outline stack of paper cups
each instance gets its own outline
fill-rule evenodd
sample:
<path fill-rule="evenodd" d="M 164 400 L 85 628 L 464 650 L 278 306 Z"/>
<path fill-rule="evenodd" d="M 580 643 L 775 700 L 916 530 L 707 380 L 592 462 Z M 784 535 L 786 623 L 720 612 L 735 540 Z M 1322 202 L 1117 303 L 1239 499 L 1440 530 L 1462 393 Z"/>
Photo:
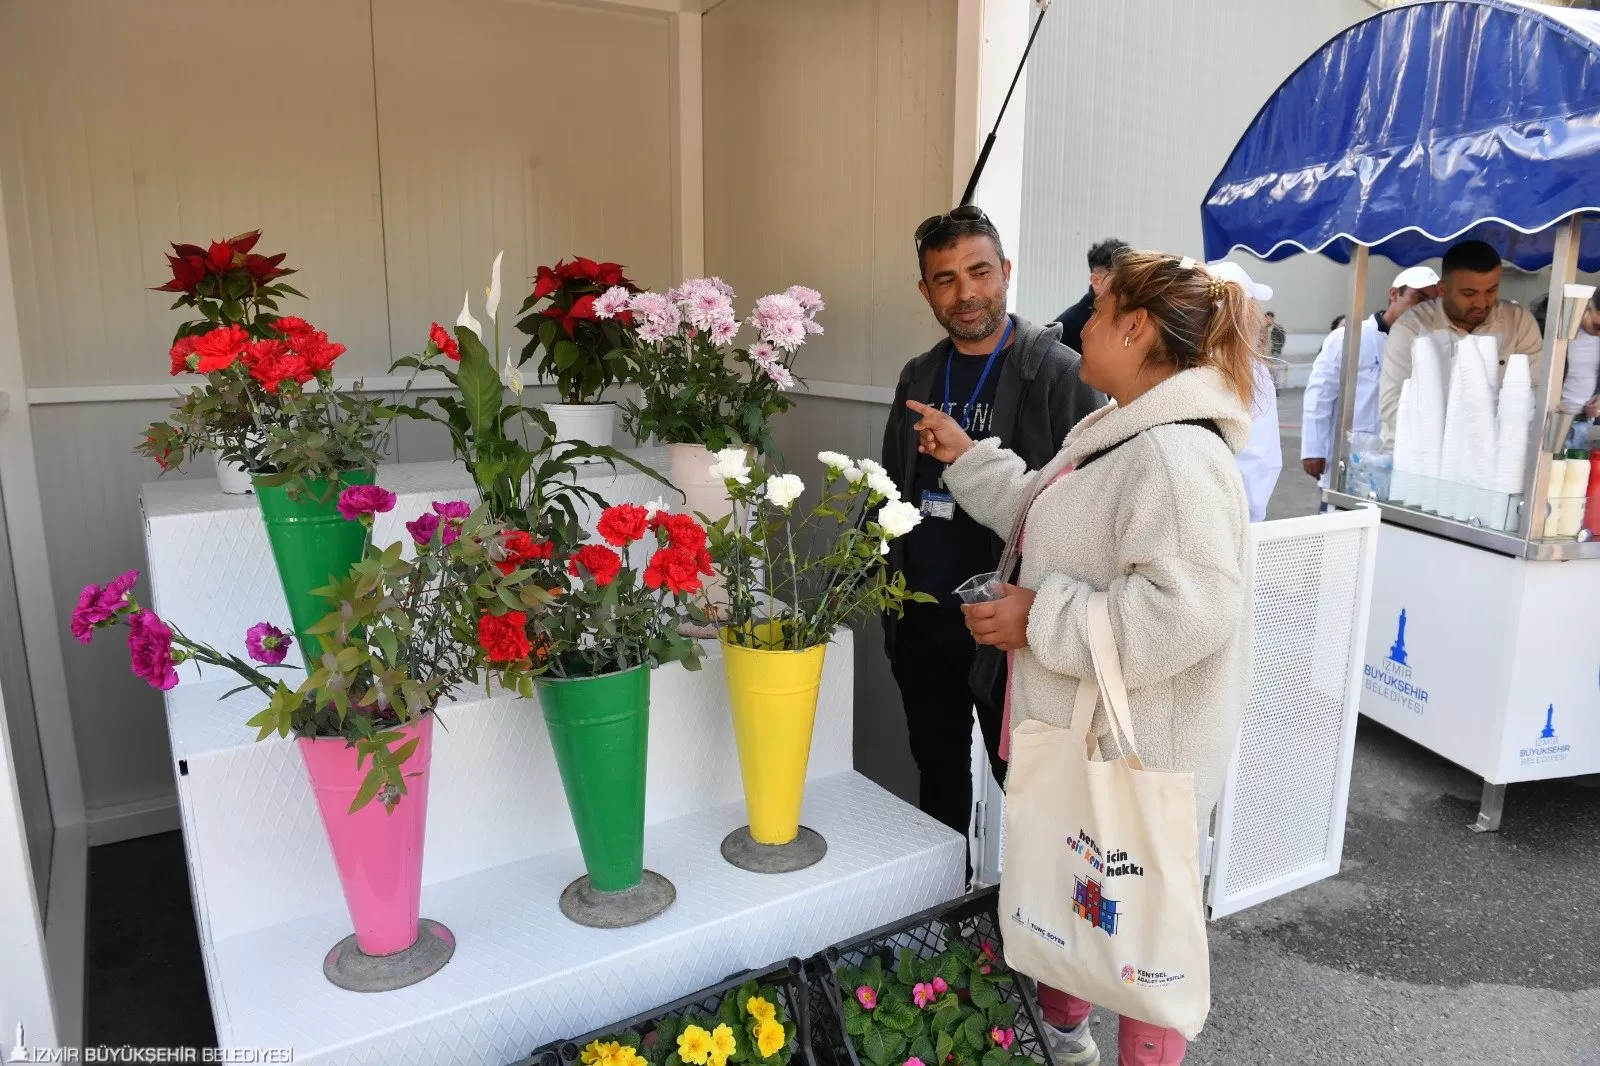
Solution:
<path fill-rule="evenodd" d="M 1417 338 L 1413 346 L 1413 401 L 1417 430 L 1416 472 L 1421 479 L 1420 506 L 1426 510 L 1436 510 L 1445 414 L 1445 392 L 1440 351 L 1431 336 L 1424 335 Z"/>
<path fill-rule="evenodd" d="M 1444 517 L 1455 518 L 1459 516 L 1461 498 L 1467 495 L 1462 489 L 1466 479 L 1463 475 L 1462 462 L 1466 437 L 1471 428 L 1467 424 L 1468 411 L 1464 396 L 1465 372 L 1467 365 L 1477 366 L 1479 358 L 1468 337 L 1462 340 L 1450 369 L 1439 461 L 1437 494 L 1432 510 Z"/>
<path fill-rule="evenodd" d="M 1456 516 L 1462 520 L 1475 519 L 1482 525 L 1499 526 L 1501 519 L 1492 503 L 1495 472 L 1497 429 L 1495 422 L 1495 392 L 1493 381 L 1498 375 L 1498 359 L 1479 361 L 1465 359 L 1463 365 L 1461 404 L 1465 410 L 1466 432 L 1461 442 L 1460 481 L 1468 488 L 1461 494 Z M 1480 337 L 1478 347 L 1493 350 L 1493 345 L 1483 345 Z"/>
<path fill-rule="evenodd" d="M 1402 383 L 1396 422 L 1396 432 L 1393 450 L 1393 464 L 1388 500 L 1393 503 L 1406 504 L 1411 493 L 1414 480 L 1414 453 L 1415 432 L 1413 427 L 1412 382 L 1408 379 Z"/>
<path fill-rule="evenodd" d="M 1515 353 L 1509 356 L 1497 399 L 1495 460 L 1490 486 L 1496 495 L 1496 508 L 1501 514 L 1501 521 L 1495 524 L 1501 528 L 1510 528 L 1511 517 L 1506 498 L 1523 492 L 1524 467 L 1530 442 L 1534 402 L 1532 390 L 1529 358 L 1527 354 Z M 1532 529 L 1541 529 L 1542 516 L 1537 516 Z"/>

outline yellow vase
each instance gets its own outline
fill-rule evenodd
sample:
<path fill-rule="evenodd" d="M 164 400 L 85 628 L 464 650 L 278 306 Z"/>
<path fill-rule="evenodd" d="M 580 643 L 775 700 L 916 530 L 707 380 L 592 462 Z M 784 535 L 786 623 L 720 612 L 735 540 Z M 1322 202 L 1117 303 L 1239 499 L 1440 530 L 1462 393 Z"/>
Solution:
<path fill-rule="evenodd" d="M 723 631 L 721 638 L 751 836 L 760 845 L 785 845 L 797 838 L 815 715 L 827 645 L 792 651 L 741 647 L 731 642 L 729 629 Z M 758 642 L 776 644 L 773 624 L 756 626 Z"/>

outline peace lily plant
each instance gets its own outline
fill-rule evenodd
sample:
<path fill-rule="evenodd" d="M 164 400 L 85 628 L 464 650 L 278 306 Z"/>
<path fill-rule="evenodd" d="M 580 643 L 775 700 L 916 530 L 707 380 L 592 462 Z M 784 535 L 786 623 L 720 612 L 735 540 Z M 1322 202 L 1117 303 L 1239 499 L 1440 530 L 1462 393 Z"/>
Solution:
<path fill-rule="evenodd" d="M 828 643 L 835 629 L 873 610 L 899 614 L 906 602 L 934 602 L 932 596 L 907 590 L 903 573 L 887 571 L 888 542 L 909 533 L 922 519 L 917 508 L 901 500 L 898 488 L 879 463 L 827 450 L 818 454 L 825 471 L 819 502 L 805 516 L 796 516 L 796 505 L 807 486 L 794 473 L 770 473 L 751 464 L 744 448 L 717 451 L 711 474 L 724 482 L 735 507 L 734 514 L 711 525 L 711 554 L 726 576 L 727 600 L 725 638 L 740 646 L 768 650 L 800 650 Z"/>

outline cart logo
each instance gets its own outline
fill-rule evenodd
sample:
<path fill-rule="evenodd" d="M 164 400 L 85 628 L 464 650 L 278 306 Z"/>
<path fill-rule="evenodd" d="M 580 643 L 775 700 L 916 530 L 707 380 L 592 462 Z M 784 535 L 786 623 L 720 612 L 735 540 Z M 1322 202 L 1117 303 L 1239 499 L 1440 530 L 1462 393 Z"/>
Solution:
<path fill-rule="evenodd" d="M 1398 617 L 1396 637 L 1384 659 L 1378 665 L 1364 664 L 1364 689 L 1419 715 L 1425 713 L 1429 698 L 1428 692 L 1415 684 L 1405 640 L 1408 617 L 1407 612 L 1403 607 Z"/>
<path fill-rule="evenodd" d="M 1554 706 L 1550 704 L 1547 709 L 1543 728 L 1532 745 L 1519 750 L 1519 763 L 1524 766 L 1540 765 L 1564 761 L 1570 756 L 1570 744 L 1563 742 L 1556 732 L 1554 725 Z"/>

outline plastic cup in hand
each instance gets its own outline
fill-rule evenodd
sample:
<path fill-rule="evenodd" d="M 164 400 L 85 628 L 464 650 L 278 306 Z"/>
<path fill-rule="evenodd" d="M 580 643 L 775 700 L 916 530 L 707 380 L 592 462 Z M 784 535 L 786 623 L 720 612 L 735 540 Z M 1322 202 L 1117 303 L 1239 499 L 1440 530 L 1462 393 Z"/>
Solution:
<path fill-rule="evenodd" d="M 998 572 L 990 572 L 973 576 L 959 586 L 955 591 L 964 603 L 971 604 L 994 601 L 1003 598 L 1001 581 Z"/>

